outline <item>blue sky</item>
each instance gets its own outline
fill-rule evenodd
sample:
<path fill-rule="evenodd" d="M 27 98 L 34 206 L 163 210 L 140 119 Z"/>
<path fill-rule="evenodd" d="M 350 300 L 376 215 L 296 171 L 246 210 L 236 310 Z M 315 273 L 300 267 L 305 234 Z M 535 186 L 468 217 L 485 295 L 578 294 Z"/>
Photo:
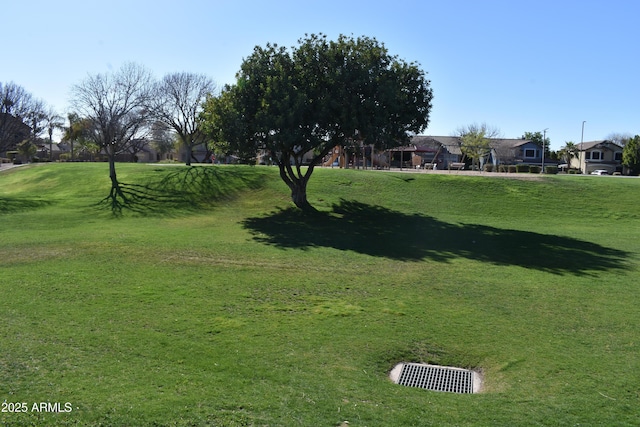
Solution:
<path fill-rule="evenodd" d="M 0 9 L 3 36 L 0 82 L 13 81 L 66 115 L 71 87 L 91 75 L 118 69 L 123 63 L 133 61 L 150 69 L 158 77 L 177 70 L 207 74 L 220 86 L 232 82 L 243 58 L 250 54 L 254 46 L 270 42 L 292 47 L 306 33 L 323 33 L 334 39 L 340 34 L 375 37 L 394 54 L 409 62 L 417 61 L 428 74 L 434 93 L 430 124 L 424 135 L 452 135 L 459 127 L 477 122 L 499 128 L 504 137 L 517 138 L 527 131 L 547 131 L 552 150 L 560 148 L 567 141 L 580 142 L 584 120 L 584 141 L 603 139 L 612 133 L 640 134 L 640 90 L 639 79 L 640 33 L 637 26 L 640 4 L 637 0 L 582 1 L 564 0 L 471 0 L 321 1 L 131 0 L 33 0 L 29 1 L 4 1 Z"/>

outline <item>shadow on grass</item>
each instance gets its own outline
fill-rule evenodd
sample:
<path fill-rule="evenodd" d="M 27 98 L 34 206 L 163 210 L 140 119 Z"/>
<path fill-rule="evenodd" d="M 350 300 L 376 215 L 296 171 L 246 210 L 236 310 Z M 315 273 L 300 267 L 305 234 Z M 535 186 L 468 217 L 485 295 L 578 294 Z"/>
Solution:
<path fill-rule="evenodd" d="M 34 209 L 49 205 L 50 202 L 42 200 L 27 199 L 23 198 L 7 197 L 0 197 L 0 214 L 6 214 L 25 210 Z"/>
<path fill-rule="evenodd" d="M 293 208 L 281 210 L 264 217 L 250 218 L 244 221 L 244 226 L 253 233 L 256 241 L 284 248 L 306 249 L 313 247 L 329 247 L 341 250 L 347 250 L 378 257 L 409 261 L 430 260 L 438 262 L 447 262 L 456 258 L 466 258 L 496 265 L 512 265 L 559 274 L 587 275 L 595 272 L 616 269 L 625 269 L 625 259 L 630 255 L 623 251 L 576 239 L 516 230 L 508 230 L 473 224 L 450 224 L 428 216 L 403 214 L 383 207 L 343 200 L 334 206 L 332 212 L 317 212 L 310 215 Z"/>
<path fill-rule="evenodd" d="M 143 184 L 131 184 L 119 182 L 117 186 L 113 186 L 108 196 L 101 200 L 100 205 L 110 208 L 114 215 L 119 216 L 126 210 L 145 215 L 168 215 L 179 212 L 194 211 L 223 200 L 230 200 L 242 191 L 249 189 L 256 189 L 261 187 L 263 183 L 262 175 L 243 170 L 212 167 L 204 167 L 195 166 L 180 168 L 164 176 L 160 181 Z"/>

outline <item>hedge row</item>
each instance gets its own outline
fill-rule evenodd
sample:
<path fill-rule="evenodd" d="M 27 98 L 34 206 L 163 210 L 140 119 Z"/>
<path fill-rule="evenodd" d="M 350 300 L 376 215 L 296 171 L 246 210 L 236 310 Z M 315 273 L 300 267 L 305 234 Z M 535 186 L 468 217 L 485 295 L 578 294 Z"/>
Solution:
<path fill-rule="evenodd" d="M 541 171 L 541 166 L 520 164 L 521 165 L 498 165 L 497 172 L 508 173 L 532 173 L 539 174 Z M 545 174 L 557 174 L 558 170 L 557 166 L 545 166 L 544 171 Z M 495 165 L 491 164 L 484 164 L 484 172 L 492 172 L 496 171 Z"/>

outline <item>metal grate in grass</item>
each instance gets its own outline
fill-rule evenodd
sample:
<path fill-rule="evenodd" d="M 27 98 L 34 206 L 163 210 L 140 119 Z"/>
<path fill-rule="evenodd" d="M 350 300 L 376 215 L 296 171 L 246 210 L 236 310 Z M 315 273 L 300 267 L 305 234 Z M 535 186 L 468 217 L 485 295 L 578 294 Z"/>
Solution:
<path fill-rule="evenodd" d="M 470 393 L 478 393 L 480 386 L 480 379 L 477 373 L 471 370 L 453 367 L 413 363 L 400 363 L 391 371 L 391 377 L 394 382 L 404 386 L 421 388 L 434 391 L 448 392 L 465 394 Z"/>

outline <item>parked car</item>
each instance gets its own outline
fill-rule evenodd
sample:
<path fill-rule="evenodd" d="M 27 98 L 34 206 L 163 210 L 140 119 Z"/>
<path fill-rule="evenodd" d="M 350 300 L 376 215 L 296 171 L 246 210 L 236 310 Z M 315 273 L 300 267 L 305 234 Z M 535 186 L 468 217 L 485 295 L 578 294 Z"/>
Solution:
<path fill-rule="evenodd" d="M 607 175 L 609 174 L 607 170 L 601 169 L 597 170 L 595 170 L 590 173 L 593 175 Z"/>

